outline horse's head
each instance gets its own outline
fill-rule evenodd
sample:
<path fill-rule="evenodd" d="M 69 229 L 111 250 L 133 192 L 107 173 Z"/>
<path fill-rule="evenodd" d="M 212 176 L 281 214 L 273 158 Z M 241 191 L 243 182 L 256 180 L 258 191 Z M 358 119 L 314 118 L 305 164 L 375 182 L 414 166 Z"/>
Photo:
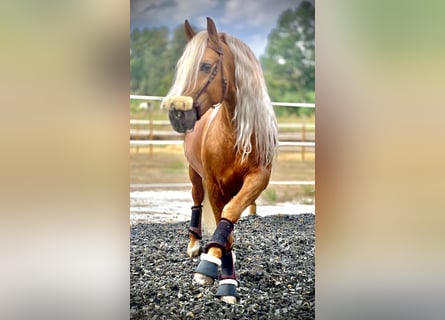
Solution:
<path fill-rule="evenodd" d="M 182 56 L 178 62 L 175 82 L 166 98 L 163 102 L 163 106 L 169 109 L 169 115 L 170 121 L 174 129 L 179 132 L 184 132 L 188 130 L 192 130 L 196 121 L 211 108 L 219 107 L 225 101 L 230 101 L 230 103 L 234 103 L 236 92 L 235 84 L 234 59 L 233 55 L 226 43 L 224 33 L 218 34 L 215 24 L 210 18 L 207 18 L 207 31 L 196 33 L 192 28 L 187 20 L 184 25 L 188 43 Z"/>

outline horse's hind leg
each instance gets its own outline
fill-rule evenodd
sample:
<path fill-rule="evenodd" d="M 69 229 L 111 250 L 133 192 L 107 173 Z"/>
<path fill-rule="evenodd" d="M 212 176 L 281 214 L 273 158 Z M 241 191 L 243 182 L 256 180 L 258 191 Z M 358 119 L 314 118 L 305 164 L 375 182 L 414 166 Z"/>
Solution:
<path fill-rule="evenodd" d="M 253 202 L 249 207 L 249 214 L 251 215 L 255 215 L 257 212 L 257 207 L 255 202 Z"/>
<path fill-rule="evenodd" d="M 204 197 L 204 192 L 202 179 L 200 175 L 189 165 L 189 177 L 192 183 L 192 196 L 194 205 L 191 209 L 191 219 L 189 227 L 189 238 L 190 240 L 188 245 L 187 252 L 188 256 L 193 257 L 199 255 L 200 251 L 200 246 L 199 241 L 202 237 L 201 230 L 201 222 L 202 204 Z"/>

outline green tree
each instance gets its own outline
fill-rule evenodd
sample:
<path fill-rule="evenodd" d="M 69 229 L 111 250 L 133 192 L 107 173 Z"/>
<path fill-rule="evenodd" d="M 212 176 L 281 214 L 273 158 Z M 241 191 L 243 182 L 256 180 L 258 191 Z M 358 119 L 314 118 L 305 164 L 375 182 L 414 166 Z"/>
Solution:
<path fill-rule="evenodd" d="M 130 88 L 132 93 L 139 94 L 147 94 L 154 95 L 161 94 L 162 83 L 158 80 L 163 77 L 166 71 L 165 66 L 162 59 L 168 47 L 168 38 L 169 32 L 167 28 L 163 27 L 164 28 L 144 29 L 141 31 L 137 29 L 131 33 L 130 42 Z"/>
<path fill-rule="evenodd" d="M 173 33 L 173 37 L 169 44 L 168 49 L 163 56 L 163 61 L 165 72 L 163 77 L 159 79 L 161 83 L 160 86 L 161 95 L 165 95 L 168 91 L 172 84 L 174 73 L 175 67 L 177 62 L 181 56 L 186 45 L 187 41 L 184 30 L 184 26 L 182 24 L 175 28 Z"/>
<path fill-rule="evenodd" d="M 261 57 L 261 61 L 269 91 L 272 100 L 293 102 L 297 101 L 306 102 L 313 102 L 315 97 L 315 25 L 315 9 L 313 4 L 304 0 L 297 9 L 288 9 L 281 14 L 278 21 L 277 27 L 272 30 L 268 37 L 268 43 L 265 54 Z M 307 113 L 313 112 L 313 109 L 298 109 L 299 112 Z"/>
<path fill-rule="evenodd" d="M 134 29 L 130 36 L 130 89 L 132 94 L 153 95 L 158 95 L 162 96 L 166 94 L 172 83 L 175 66 L 181 55 L 187 42 L 183 25 L 179 25 L 173 32 L 173 37 L 169 42 L 169 31 L 166 27 L 158 28 L 146 28 L 142 30 Z"/>

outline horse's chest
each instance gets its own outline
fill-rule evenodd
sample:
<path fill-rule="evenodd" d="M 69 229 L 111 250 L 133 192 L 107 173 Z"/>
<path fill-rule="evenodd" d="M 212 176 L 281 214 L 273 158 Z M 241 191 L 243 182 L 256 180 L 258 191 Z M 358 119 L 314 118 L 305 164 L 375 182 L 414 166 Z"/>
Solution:
<path fill-rule="evenodd" d="M 193 132 L 185 134 L 184 143 L 184 153 L 187 160 L 190 166 L 203 178 L 205 178 L 205 174 L 203 168 L 201 157 L 201 141 L 200 136 L 198 136 Z"/>
<path fill-rule="evenodd" d="M 205 131 L 208 123 L 209 117 L 209 113 L 205 113 L 200 120 L 195 123 L 194 130 L 185 134 L 184 139 L 184 153 L 187 160 L 192 168 L 203 178 L 205 178 L 205 173 L 203 167 L 201 155 L 203 134 L 205 136 Z"/>
<path fill-rule="evenodd" d="M 212 112 L 208 112 L 202 117 L 200 121 L 196 122 L 194 131 L 186 133 L 184 141 L 184 149 L 185 155 L 190 165 L 203 179 L 208 175 L 217 176 L 221 176 L 228 168 L 233 167 L 236 157 L 234 149 L 234 133 L 226 129 L 221 123 L 218 118 L 218 109 Z"/>

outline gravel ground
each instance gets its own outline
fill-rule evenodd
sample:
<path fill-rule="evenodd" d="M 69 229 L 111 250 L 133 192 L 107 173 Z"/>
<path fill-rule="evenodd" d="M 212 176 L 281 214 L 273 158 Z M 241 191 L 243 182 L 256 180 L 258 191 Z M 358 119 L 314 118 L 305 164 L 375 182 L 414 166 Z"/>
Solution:
<path fill-rule="evenodd" d="M 235 226 L 235 243 L 234 250 L 237 256 L 236 269 L 239 282 L 240 302 L 236 305 L 230 305 L 220 301 L 213 296 L 217 288 L 217 281 L 209 288 L 192 283 L 193 272 L 199 262 L 197 258 L 187 258 L 186 251 L 188 240 L 187 232 L 188 222 L 170 224 L 146 223 L 139 223 L 131 226 L 130 253 L 130 311 L 131 319 L 298 319 L 315 319 L 314 218 L 313 213 L 300 215 L 278 215 L 264 217 L 254 216 L 243 217 Z"/>

